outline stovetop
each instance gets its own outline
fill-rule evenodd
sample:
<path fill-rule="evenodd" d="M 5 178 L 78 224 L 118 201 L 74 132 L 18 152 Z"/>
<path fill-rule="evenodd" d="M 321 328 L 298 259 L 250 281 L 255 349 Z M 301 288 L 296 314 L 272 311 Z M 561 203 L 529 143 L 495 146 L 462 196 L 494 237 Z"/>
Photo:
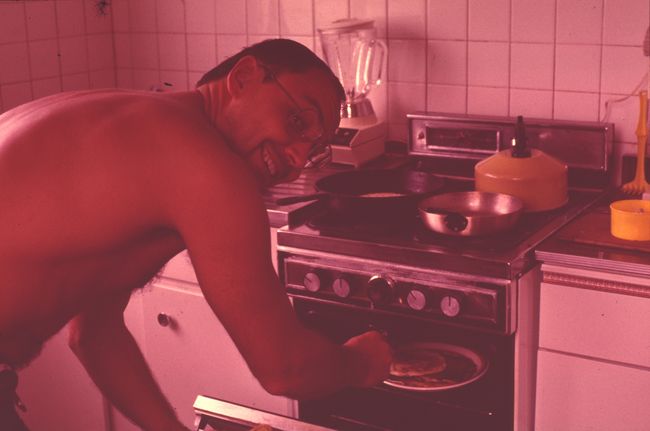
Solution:
<path fill-rule="evenodd" d="M 529 124 L 529 137 L 537 147 L 566 162 L 569 169 L 569 200 L 562 208 L 536 213 L 524 213 L 516 225 L 503 233 L 481 237 L 448 236 L 428 230 L 418 217 L 414 207 L 413 214 L 399 220 L 376 220 L 366 215 L 328 213 L 327 208 L 319 208 L 299 223 L 283 227 L 277 232 L 278 251 L 304 250 L 389 262 L 421 268 L 428 268 L 488 276 L 511 280 L 524 273 L 535 264 L 534 247 L 595 203 L 606 193 L 608 181 L 608 155 L 613 136 L 613 127 L 607 124 L 595 123 L 575 123 L 547 120 L 532 120 Z M 477 161 L 505 148 L 514 130 L 512 119 L 495 117 L 477 117 L 442 114 L 409 115 L 409 152 L 399 165 L 432 173 L 443 178 L 446 184 L 439 193 L 474 189 L 474 167 Z"/>
<path fill-rule="evenodd" d="M 602 193 L 588 191 L 571 191 L 568 204 L 558 209 L 537 213 L 524 213 L 515 226 L 506 232 L 484 236 L 465 237 L 440 234 L 427 229 L 416 214 L 407 219 L 391 221 L 379 220 L 375 221 L 337 214 L 320 213 L 301 225 L 281 228 L 278 232 L 278 248 L 288 247 L 390 262 L 426 268 L 440 269 L 510 279 L 528 270 L 534 263 L 533 248 L 599 199 Z"/>

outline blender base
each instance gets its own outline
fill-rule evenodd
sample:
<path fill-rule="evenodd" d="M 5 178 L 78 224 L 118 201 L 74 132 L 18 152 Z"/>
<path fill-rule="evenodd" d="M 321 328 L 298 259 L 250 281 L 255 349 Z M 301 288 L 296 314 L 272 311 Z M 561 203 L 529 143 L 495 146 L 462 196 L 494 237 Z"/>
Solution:
<path fill-rule="evenodd" d="M 332 150 L 332 162 L 358 167 L 369 161 L 378 157 L 385 152 L 386 126 L 386 122 L 378 122 L 366 123 L 359 121 L 356 126 L 352 121 L 343 121 L 353 119 L 341 119 L 341 126 L 337 130 L 331 146 Z"/>

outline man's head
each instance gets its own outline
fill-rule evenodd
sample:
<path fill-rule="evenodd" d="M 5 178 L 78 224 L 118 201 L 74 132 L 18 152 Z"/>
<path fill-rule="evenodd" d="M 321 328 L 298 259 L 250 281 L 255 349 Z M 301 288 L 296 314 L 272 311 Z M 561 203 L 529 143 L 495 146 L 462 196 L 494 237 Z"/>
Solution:
<path fill-rule="evenodd" d="M 282 39 L 264 41 L 246 48 L 205 74 L 196 85 L 203 95 L 211 98 L 211 103 L 219 105 L 209 113 L 219 131 L 225 136 L 236 151 L 246 159 L 264 186 L 293 180 L 298 176 L 310 153 L 326 144 L 338 125 L 340 104 L 346 97 L 340 82 L 325 63 L 306 47 L 294 41 Z"/>

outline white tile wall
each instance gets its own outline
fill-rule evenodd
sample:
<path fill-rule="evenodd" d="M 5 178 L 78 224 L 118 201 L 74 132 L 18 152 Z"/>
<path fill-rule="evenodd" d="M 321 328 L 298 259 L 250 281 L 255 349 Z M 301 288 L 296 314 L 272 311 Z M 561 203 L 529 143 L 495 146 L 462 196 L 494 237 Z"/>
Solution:
<path fill-rule="evenodd" d="M 109 13 L 111 14 L 113 26 L 113 30 L 115 33 L 122 32 L 128 32 L 130 27 L 129 20 L 129 0 L 112 0 Z M 170 2 L 181 3 L 177 0 L 159 0 L 159 9 L 163 5 Z"/>
<path fill-rule="evenodd" d="M 128 4 L 129 20 L 129 30 L 133 32 L 143 32 L 154 33 L 157 31 L 156 6 L 156 0 L 129 0 Z M 184 14 L 180 14 L 175 18 L 183 23 L 184 18 Z"/>
<path fill-rule="evenodd" d="M 553 44 L 555 37 L 556 0 L 512 0 L 511 35 L 511 42 L 536 42 Z"/>
<path fill-rule="evenodd" d="M 85 16 L 84 5 L 81 0 L 57 0 L 55 4 L 56 8 L 57 23 L 59 36 L 76 36 L 85 34 Z M 90 6 L 90 2 L 88 2 L 87 6 Z"/>
<path fill-rule="evenodd" d="M 556 39 L 558 43 L 587 44 L 600 44 L 602 40 L 602 31 L 603 17 L 602 12 L 603 4 L 603 0 L 557 0 L 557 22 Z"/>
<path fill-rule="evenodd" d="M 388 80 L 392 81 L 422 83 L 425 82 L 426 50 L 426 40 L 398 39 L 391 39 L 388 45 L 388 52 L 392 54 L 388 57 Z"/>
<path fill-rule="evenodd" d="M 17 2 L 2 2 L 0 5 L 0 15 L 1 19 L 0 32 L 0 41 L 4 43 L 24 41 L 27 35 L 25 5 Z"/>
<path fill-rule="evenodd" d="M 346 18 L 350 17 L 349 4 L 349 0 L 314 0 L 314 19 L 315 27 L 318 28 L 331 22 L 337 19 Z"/>
<path fill-rule="evenodd" d="M 427 110 L 431 111 L 455 113 L 463 113 L 467 112 L 467 96 L 466 87 L 462 86 L 438 85 L 429 85 L 427 89 Z"/>
<path fill-rule="evenodd" d="M 569 90 L 591 92 L 598 92 L 600 80 L 599 66 L 601 61 L 601 51 L 600 46 L 594 45 L 578 45 L 569 44 L 565 45 L 558 45 L 556 51 L 556 71 L 555 88 L 558 90 Z"/>
<path fill-rule="evenodd" d="M 62 38 L 59 41 L 59 55 L 61 62 L 61 70 L 64 75 L 81 73 L 85 70 L 88 70 L 87 41 L 85 36 L 76 36 L 78 37 Z"/>
<path fill-rule="evenodd" d="M 0 45 L 0 58 L 3 60 L 0 63 L 0 82 L 7 83 L 24 81 L 24 77 L 29 75 L 29 60 L 27 44 L 26 42 L 20 42 Z"/>
<path fill-rule="evenodd" d="M 387 0 L 354 0 L 349 3 L 350 16 L 362 19 L 374 19 L 378 37 L 385 40 L 387 36 Z"/>
<path fill-rule="evenodd" d="M 20 82 L 22 83 L 6 84 L 1 87 L 3 99 L 3 109 L 9 109 L 29 101 L 33 99 L 33 92 L 30 83 L 24 82 Z"/>
<path fill-rule="evenodd" d="M 156 2 L 156 9 L 157 31 L 161 33 L 185 33 L 186 29 L 186 24 L 184 4 L 182 0 L 160 0 Z M 127 29 L 119 31 L 128 31 L 128 22 L 126 28 Z M 192 8 L 188 6 L 188 12 Z M 114 23 L 114 24 L 117 29 L 117 23 Z"/>
<path fill-rule="evenodd" d="M 427 54 L 428 60 L 427 74 L 429 83 L 438 84 L 442 84 L 467 85 L 467 43 L 464 41 L 429 41 Z"/>
<path fill-rule="evenodd" d="M 31 68 L 31 77 L 35 79 L 54 77 L 61 74 L 61 59 L 59 56 L 59 45 L 57 39 L 47 39 L 29 43 L 29 48 Z"/>
<path fill-rule="evenodd" d="M 35 98 L 39 98 L 55 94 L 62 91 L 61 85 L 61 81 L 58 77 L 56 78 L 49 78 L 32 81 L 33 97 Z"/>
<path fill-rule="evenodd" d="M 480 86 L 507 87 L 509 80 L 509 44 L 502 42 L 469 42 L 468 51 L 468 82 L 470 86 Z"/>
<path fill-rule="evenodd" d="M 388 0 L 387 14 L 388 32 L 389 38 L 401 38 L 424 39 L 426 36 L 426 2 L 423 0 Z"/>
<path fill-rule="evenodd" d="M 54 2 L 40 1 L 42 2 L 27 2 L 25 5 L 27 24 L 27 34 L 29 40 L 45 39 L 57 37 L 57 23 L 55 6 Z"/>
<path fill-rule="evenodd" d="M 455 40 L 467 40 L 467 34 L 468 6 L 466 0 L 428 0 L 427 17 L 427 37 L 430 39 Z"/>
<path fill-rule="evenodd" d="M 215 29 L 216 16 L 215 7 L 215 0 L 185 0 L 185 13 L 186 29 L 188 33 L 204 33 L 215 34 Z"/>
<path fill-rule="evenodd" d="M 290 37 L 321 53 L 317 28 L 340 17 L 374 18 L 378 34 L 389 46 L 386 83 L 370 95 L 379 115 L 388 120 L 392 137 L 406 138 L 404 113 L 424 109 L 453 112 L 596 121 L 605 117 L 616 123 L 616 140 L 633 143 L 638 103 L 635 97 L 615 103 L 638 87 L 649 68 L 649 59 L 642 54 L 642 41 L 650 22 L 649 0 L 216 0 L 112 0 L 102 14 L 96 0 L 58 0 L 52 1 L 0 2 L 0 109 L 7 109 L 32 98 L 71 88 L 93 88 L 113 85 L 146 89 L 169 82 L 174 90 L 190 88 L 203 73 L 244 46 L 269 37 Z"/>
<path fill-rule="evenodd" d="M 312 36 L 314 31 L 313 23 L 313 19 L 305 19 L 313 16 L 313 3 L 308 1 L 300 0 L 279 0 L 279 8 L 280 32 L 283 37 L 298 36 Z"/>
<path fill-rule="evenodd" d="M 514 116 L 518 115 L 522 115 L 533 118 L 551 118 L 553 110 L 553 95 L 552 91 L 539 90 L 519 89 L 513 88 L 510 93 L 510 115 Z"/>
<path fill-rule="evenodd" d="M 187 48 L 185 34 L 158 33 L 158 43 L 161 48 L 160 51 L 160 66 L 161 70 L 172 70 L 181 71 L 187 69 Z"/>
<path fill-rule="evenodd" d="M 605 0 L 605 9 L 603 27 L 603 41 L 605 44 L 620 45 L 638 45 L 638 29 L 648 26 L 648 0 L 626 0 L 623 8 L 620 0 Z"/>
<path fill-rule="evenodd" d="M 279 0 L 246 0 L 247 10 L 247 25 L 248 33 L 252 35 L 275 35 L 279 35 L 279 10 L 278 6 Z"/>
<path fill-rule="evenodd" d="M 469 20 L 468 18 L 469 39 L 473 41 L 508 41 L 510 37 L 510 0 L 493 0 L 489 1 L 481 0 L 469 0 Z"/>
<path fill-rule="evenodd" d="M 246 1 L 240 0 L 218 0 L 216 6 L 216 29 L 218 34 L 231 34 L 246 35 L 247 31 L 246 8 Z"/>
<path fill-rule="evenodd" d="M 470 86 L 468 89 L 468 107 L 467 111 L 469 114 L 486 115 L 494 115 L 503 116 L 508 115 L 508 91 L 506 88 L 488 87 L 478 87 Z"/>
<path fill-rule="evenodd" d="M 531 43 L 511 43 L 511 78 L 510 82 L 511 90 L 525 88 L 529 89 L 552 90 L 554 81 L 554 51 L 553 46 L 549 44 Z"/>
<path fill-rule="evenodd" d="M 94 0 L 56 0 L 52 1 L 0 1 L 0 110 L 6 110 L 30 100 L 66 90 L 105 87 L 116 86 L 116 69 L 112 9 L 129 6 L 126 0 L 115 0 L 116 5 L 103 10 Z"/>
<path fill-rule="evenodd" d="M 217 63 L 216 44 L 215 34 L 204 34 L 200 35 L 187 35 L 187 52 L 188 70 L 191 71 L 204 72 L 214 67 Z"/>

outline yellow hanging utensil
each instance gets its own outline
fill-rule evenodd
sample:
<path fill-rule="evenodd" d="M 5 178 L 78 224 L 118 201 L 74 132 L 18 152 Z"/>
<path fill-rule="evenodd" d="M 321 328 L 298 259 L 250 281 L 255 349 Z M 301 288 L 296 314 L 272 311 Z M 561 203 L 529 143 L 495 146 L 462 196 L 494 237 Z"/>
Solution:
<path fill-rule="evenodd" d="M 622 186 L 622 191 L 627 194 L 632 195 L 639 195 L 650 189 L 650 185 L 645 178 L 645 161 L 647 138 L 647 118 L 648 96 L 647 90 L 639 92 L 640 106 L 639 118 L 636 131 L 637 139 L 637 154 L 635 178 Z"/>

